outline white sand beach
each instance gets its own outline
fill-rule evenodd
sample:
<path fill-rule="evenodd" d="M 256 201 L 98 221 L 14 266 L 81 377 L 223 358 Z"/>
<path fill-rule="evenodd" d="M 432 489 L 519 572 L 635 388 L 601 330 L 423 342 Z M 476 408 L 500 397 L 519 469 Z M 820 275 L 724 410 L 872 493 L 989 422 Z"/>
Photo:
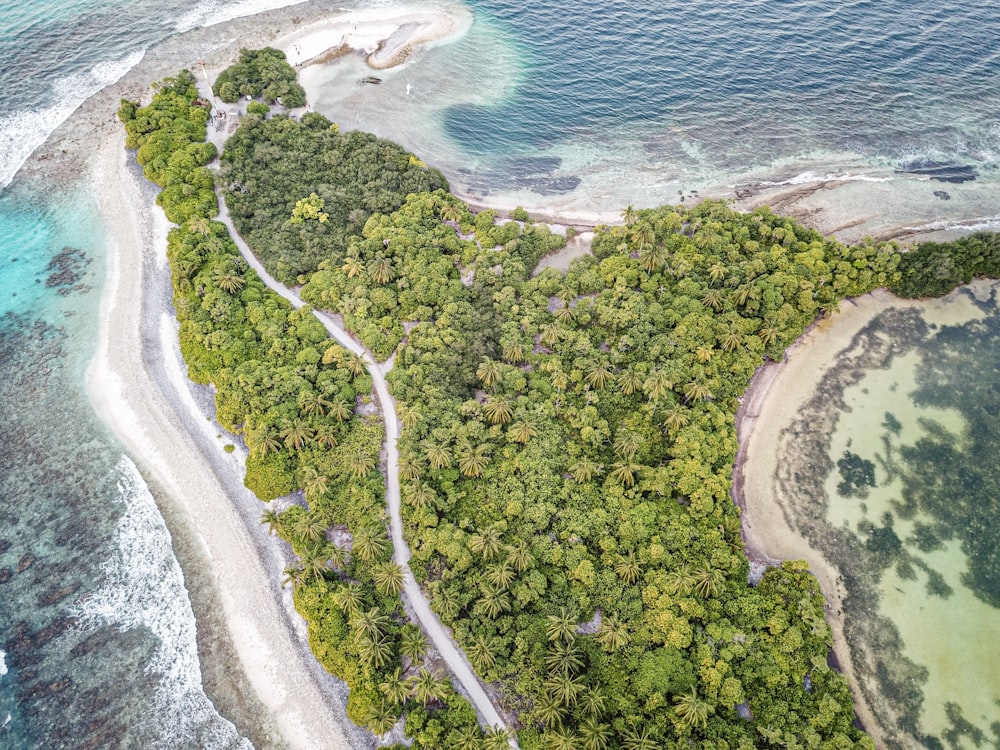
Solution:
<path fill-rule="evenodd" d="M 141 469 L 169 493 L 197 531 L 210 564 L 224 617 L 243 670 L 258 699 L 269 711 L 279 735 L 277 746 L 357 748 L 369 746 L 363 735 L 342 717 L 346 691 L 324 676 L 308 650 L 304 625 L 292 608 L 289 594 L 279 587 L 285 556 L 277 541 L 268 538 L 258 522 L 263 505 L 243 487 L 240 452 L 224 453 L 217 426 L 207 421 L 203 408 L 194 400 L 179 357 L 168 282 L 158 257 L 165 252 L 165 236 L 158 230 L 149 196 L 127 161 L 123 135 L 107 142 L 96 162 L 95 185 L 112 232 L 107 284 L 102 307 L 102 333 L 99 348 L 88 372 L 88 389 L 96 410 L 120 438 Z"/>

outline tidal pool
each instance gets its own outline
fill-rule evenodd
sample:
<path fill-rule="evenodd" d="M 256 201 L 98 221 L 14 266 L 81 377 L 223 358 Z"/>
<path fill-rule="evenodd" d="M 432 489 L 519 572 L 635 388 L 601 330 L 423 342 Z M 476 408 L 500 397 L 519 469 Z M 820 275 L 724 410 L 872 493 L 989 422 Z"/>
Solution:
<path fill-rule="evenodd" d="M 1000 411 L 1000 285 L 980 283 L 957 291 L 945 303 L 905 304 L 883 310 L 864 326 L 837 358 L 781 437 L 775 484 L 788 524 L 839 570 L 845 596 L 839 605 L 856 684 L 880 726 L 881 743 L 890 748 L 1000 748 L 1000 584 Z"/>

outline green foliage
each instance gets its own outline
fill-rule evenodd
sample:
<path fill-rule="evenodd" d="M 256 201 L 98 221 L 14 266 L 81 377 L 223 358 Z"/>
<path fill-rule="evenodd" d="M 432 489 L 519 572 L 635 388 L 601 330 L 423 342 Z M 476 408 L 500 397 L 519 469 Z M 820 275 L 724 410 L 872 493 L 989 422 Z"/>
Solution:
<path fill-rule="evenodd" d="M 246 109 L 247 115 L 258 115 L 265 118 L 270 112 L 270 107 L 261 102 L 254 101 L 248 104 Z"/>
<path fill-rule="evenodd" d="M 979 232 L 948 243 L 927 242 L 916 245 L 903 254 L 899 266 L 900 279 L 891 286 L 892 291 L 901 297 L 938 297 L 977 277 L 1000 278 L 1000 234 L 989 232 Z"/>
<path fill-rule="evenodd" d="M 224 147 L 222 179 L 226 189 L 225 197 L 236 225 L 269 270 L 283 282 L 295 284 L 299 275 L 314 272 L 323 260 L 339 268 L 344 262 L 352 239 L 361 233 L 372 214 L 388 214 L 402 206 L 408 195 L 448 187 L 440 172 L 411 161 L 411 155 L 395 144 L 361 132 L 342 134 L 322 115 L 310 112 L 297 121 L 278 115 L 268 120 L 246 118 Z M 327 221 L 291 222 L 297 202 L 313 194 L 322 202 Z"/>
<path fill-rule="evenodd" d="M 285 55 L 282 51 L 272 48 L 263 48 L 255 50 L 242 49 L 237 63 L 222 71 L 217 78 L 213 88 L 214 93 L 225 102 L 236 102 L 241 96 L 260 97 L 268 104 L 280 103 L 289 108 L 301 107 L 306 105 L 306 93 L 298 82 L 295 70 L 287 63 Z"/>

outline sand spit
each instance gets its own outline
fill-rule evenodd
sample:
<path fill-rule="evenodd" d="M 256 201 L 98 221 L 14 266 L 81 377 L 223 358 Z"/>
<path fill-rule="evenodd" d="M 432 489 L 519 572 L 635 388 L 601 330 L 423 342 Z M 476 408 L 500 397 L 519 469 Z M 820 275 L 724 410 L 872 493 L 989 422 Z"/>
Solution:
<path fill-rule="evenodd" d="M 299 68 L 326 63 L 355 51 L 365 52 L 367 65 L 376 70 L 392 68 L 405 62 L 416 49 L 453 41 L 466 33 L 472 23 L 472 13 L 464 7 L 456 5 L 448 8 L 437 9 L 401 6 L 354 11 L 312 24 L 276 41 L 276 45 L 284 51 L 290 63 Z"/>
<path fill-rule="evenodd" d="M 165 250 L 165 236 L 155 220 L 150 191 L 129 163 L 122 136 L 106 141 L 97 160 L 94 187 L 110 230 L 107 284 L 102 304 L 101 334 L 98 351 L 88 371 L 87 388 L 96 411 L 115 432 L 138 463 L 166 491 L 197 532 L 210 565 L 222 614 L 241 664 L 232 667 L 243 671 L 256 697 L 271 716 L 273 746 L 359 748 L 372 746 L 369 738 L 350 724 L 344 714 L 345 688 L 324 674 L 308 650 L 303 625 L 279 583 L 286 553 L 258 524 L 263 505 L 242 486 L 242 451 L 225 454 L 217 425 L 206 419 L 206 405 L 186 378 L 177 343 L 168 278 L 158 259 Z"/>

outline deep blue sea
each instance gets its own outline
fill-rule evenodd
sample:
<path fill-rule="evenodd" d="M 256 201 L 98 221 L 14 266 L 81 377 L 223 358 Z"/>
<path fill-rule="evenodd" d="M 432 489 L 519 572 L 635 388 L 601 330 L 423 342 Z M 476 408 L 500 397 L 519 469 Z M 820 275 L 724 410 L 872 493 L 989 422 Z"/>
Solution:
<path fill-rule="evenodd" d="M 943 162 L 972 166 L 983 180 L 993 175 L 1000 150 L 1000 14 L 971 0 L 947 4 L 923 0 L 747 0 L 737 3 L 714 0 L 553 0 L 528 4 L 511 0 L 470 0 L 476 23 L 459 42 L 436 49 L 357 98 L 357 86 L 330 99 L 352 104 L 337 113 L 341 124 L 388 129 L 468 191 L 486 196 L 513 193 L 558 207 L 564 196 L 583 193 L 615 214 L 627 202 L 646 205 L 675 198 L 679 191 L 756 175 L 786 179 L 814 170 L 850 171 Z M 82 184 L 25 185 L 15 174 L 33 152 L 87 97 L 117 80 L 157 43 L 199 26 L 291 2 L 286 0 L 20 0 L 0 5 L 0 349 L 0 679 L 0 748 L 237 747 L 245 743 L 229 720 L 218 715 L 201 691 L 192 607 L 163 522 L 141 477 L 92 412 L 83 389 L 83 373 L 95 347 L 106 242 L 95 209 Z M 402 96 L 420 108 L 394 119 Z M 391 5 L 380 0 L 345 5 Z"/>

